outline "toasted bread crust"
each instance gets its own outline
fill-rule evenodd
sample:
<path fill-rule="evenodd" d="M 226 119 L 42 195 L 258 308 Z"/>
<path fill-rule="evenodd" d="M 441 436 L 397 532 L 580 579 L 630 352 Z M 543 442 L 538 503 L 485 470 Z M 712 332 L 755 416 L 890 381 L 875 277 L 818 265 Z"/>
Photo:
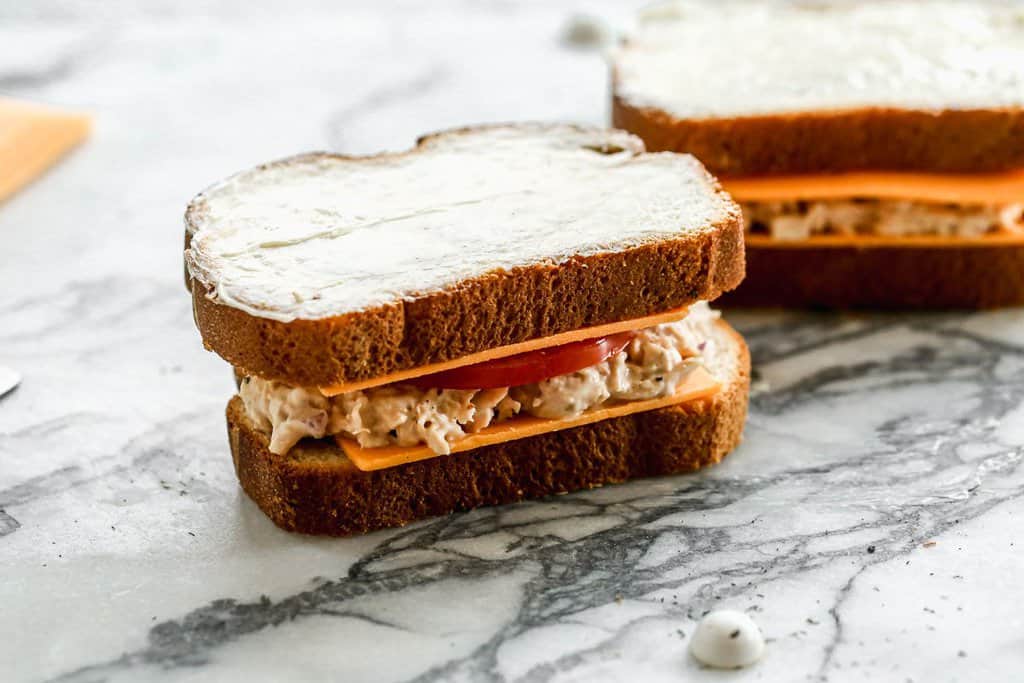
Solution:
<path fill-rule="evenodd" d="M 395 371 L 458 358 L 479 351 L 605 323 L 644 316 L 711 299 L 736 286 L 744 276 L 743 220 L 737 211 L 722 224 L 684 238 L 645 245 L 623 251 L 581 258 L 553 266 L 538 266 L 497 273 L 466 281 L 458 288 L 383 307 L 329 319 L 282 322 L 255 316 L 212 300 L 197 280 L 191 284 L 195 318 L 206 346 L 249 374 L 306 386 L 324 386 L 382 376 Z"/>
<path fill-rule="evenodd" d="M 681 119 L 659 109 L 636 106 L 613 94 L 612 124 L 641 137 L 649 151 L 687 152 L 697 157 L 713 174 L 725 177 L 831 173 L 861 170 L 918 171 L 934 173 L 997 172 L 1024 167 L 1024 109 L 961 110 L 931 111 L 873 108 L 845 111 L 800 113 L 713 119 Z"/>
<path fill-rule="evenodd" d="M 737 373 L 714 398 L 694 401 L 667 408 L 611 419 L 590 425 L 371 472 L 358 471 L 332 440 L 304 440 L 284 456 L 269 453 L 267 434 L 254 427 L 245 414 L 241 399 L 234 396 L 227 408 L 228 431 L 236 471 L 244 491 L 282 529 L 310 534 L 349 535 L 387 527 L 401 526 L 426 517 L 622 482 L 629 479 L 692 471 L 718 462 L 740 442 L 747 409 L 750 363 L 748 350 L 739 335 L 728 329 L 739 353 Z"/>
<path fill-rule="evenodd" d="M 988 246 L 898 247 L 763 247 L 752 245 L 747 247 L 747 277 L 739 288 L 721 299 L 721 305 L 899 309 L 908 308 L 989 308 L 1024 305 L 1024 245 L 1001 245 Z"/>

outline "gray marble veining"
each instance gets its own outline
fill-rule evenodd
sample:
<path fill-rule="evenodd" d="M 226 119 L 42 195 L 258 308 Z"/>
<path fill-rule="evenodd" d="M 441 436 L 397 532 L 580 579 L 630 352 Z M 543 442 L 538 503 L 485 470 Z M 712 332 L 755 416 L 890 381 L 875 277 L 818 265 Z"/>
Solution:
<path fill-rule="evenodd" d="M 233 386 L 226 366 L 200 345 L 181 280 L 181 214 L 188 197 L 205 185 L 248 164 L 314 147 L 359 152 L 405 147 L 419 132 L 468 122 L 528 118 L 604 121 L 606 73 L 597 54 L 568 48 L 561 39 L 573 7 L 543 3 L 318 3 L 300 8 L 220 1 L 200 15 L 182 15 L 176 4 L 35 3 L 0 7 L 0 89 L 4 93 L 90 110 L 97 117 L 94 137 L 63 164 L 0 208 L 0 362 L 23 374 L 22 386 L 0 399 L 0 668 L 4 681 L 595 681 L 760 680 L 1005 681 L 1024 672 L 1020 522 L 1024 500 L 1024 311 L 900 316 L 731 312 L 752 347 L 756 376 L 746 440 L 723 464 L 697 475 L 638 482 L 516 506 L 480 510 L 349 540 L 310 538 L 280 533 L 240 491 L 231 468 L 221 412 Z M 723 605 L 749 611 L 769 639 L 765 659 L 752 669 L 726 673 L 702 670 L 685 652 L 697 618 Z M 597 2 L 591 13 L 616 18 L 627 11 Z"/>

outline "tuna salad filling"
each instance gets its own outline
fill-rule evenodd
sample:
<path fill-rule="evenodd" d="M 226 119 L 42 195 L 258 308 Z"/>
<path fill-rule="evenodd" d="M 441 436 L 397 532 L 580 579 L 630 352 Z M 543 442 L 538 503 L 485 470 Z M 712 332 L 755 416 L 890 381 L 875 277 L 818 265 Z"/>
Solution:
<path fill-rule="evenodd" d="M 765 202 L 747 202 L 742 204 L 747 230 L 753 234 L 764 234 L 780 240 L 801 240 L 818 235 L 854 235 L 976 237 L 999 231 L 1024 231 L 1024 204 L 1008 205 L 964 205 L 892 200 L 850 199 L 844 200 Z"/>
<path fill-rule="evenodd" d="M 422 389 L 403 382 L 327 397 L 314 387 L 297 387 L 252 376 L 242 378 L 239 390 L 247 415 L 258 427 L 271 433 L 270 451 L 285 455 L 301 438 L 340 435 L 356 440 L 361 447 L 426 445 L 437 454 L 449 454 L 453 442 L 522 413 L 550 419 L 573 417 L 611 401 L 641 400 L 673 395 L 690 373 L 714 353 L 713 326 L 719 314 L 702 302 L 692 305 L 687 316 L 681 320 L 638 330 L 623 350 L 594 366 L 527 385 L 476 390 Z"/>

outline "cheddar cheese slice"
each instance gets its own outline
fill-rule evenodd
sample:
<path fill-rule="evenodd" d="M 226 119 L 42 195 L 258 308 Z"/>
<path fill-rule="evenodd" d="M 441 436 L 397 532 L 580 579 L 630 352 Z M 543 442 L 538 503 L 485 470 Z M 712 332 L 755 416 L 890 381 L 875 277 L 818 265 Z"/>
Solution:
<path fill-rule="evenodd" d="M 943 174 L 884 172 L 867 172 L 826 175 L 807 175 L 721 179 L 722 185 L 738 201 L 772 201 L 863 198 L 917 200 L 926 202 L 966 204 L 1012 204 L 1024 202 L 1024 169 L 991 174 Z"/>
<path fill-rule="evenodd" d="M 0 201 L 8 197 L 36 177 L 87 136 L 90 128 L 90 121 L 87 116 L 63 112 L 41 105 L 0 98 Z"/>
<path fill-rule="evenodd" d="M 889 235 L 839 235 L 833 234 L 815 235 L 806 239 L 794 240 L 784 240 L 761 234 L 748 234 L 745 239 L 747 248 L 775 248 L 780 249 L 836 247 L 875 248 L 883 247 L 918 248 L 951 248 L 960 249 L 970 247 L 1002 247 L 1024 245 L 1024 232 L 1005 230 L 975 237 L 954 237 L 934 235 L 909 235 L 905 236 Z"/>
<path fill-rule="evenodd" d="M 683 307 L 663 313 L 561 333 L 546 337 L 490 349 L 452 360 L 409 369 L 370 379 L 319 387 L 320 392 L 326 396 L 334 396 L 343 393 L 371 388 L 488 361 L 537 350 L 614 334 L 627 331 L 641 329 L 660 324 L 678 321 L 689 313 L 689 307 Z"/>
<path fill-rule="evenodd" d="M 697 367 L 687 378 L 674 395 L 654 399 L 620 402 L 604 405 L 571 418 L 561 419 L 546 419 L 523 415 L 490 426 L 451 444 L 452 454 L 482 447 L 594 423 L 608 419 L 665 407 L 688 401 L 709 398 L 719 391 L 721 384 L 703 368 Z M 349 459 L 363 472 L 388 468 L 440 456 L 425 445 L 408 447 L 392 446 L 364 448 L 352 439 L 338 436 L 336 440 Z"/>

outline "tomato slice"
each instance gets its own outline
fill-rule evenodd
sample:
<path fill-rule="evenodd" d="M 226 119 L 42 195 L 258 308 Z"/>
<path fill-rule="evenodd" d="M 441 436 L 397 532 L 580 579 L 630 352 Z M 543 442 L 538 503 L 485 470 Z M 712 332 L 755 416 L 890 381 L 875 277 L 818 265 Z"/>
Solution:
<path fill-rule="evenodd" d="M 623 350 L 636 334 L 632 331 L 616 334 L 533 351 L 411 379 L 407 382 L 421 389 L 483 389 L 516 386 L 535 383 L 557 376 L 574 372 L 600 363 Z"/>

